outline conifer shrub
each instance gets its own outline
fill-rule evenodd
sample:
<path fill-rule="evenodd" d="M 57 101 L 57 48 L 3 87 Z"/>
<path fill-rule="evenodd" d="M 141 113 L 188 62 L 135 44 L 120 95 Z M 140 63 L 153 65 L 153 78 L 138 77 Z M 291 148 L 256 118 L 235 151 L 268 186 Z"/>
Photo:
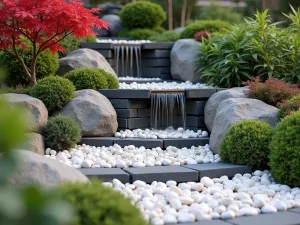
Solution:
<path fill-rule="evenodd" d="M 300 140 L 299 136 L 300 132 L 300 111 L 297 111 L 286 117 L 282 119 L 276 128 L 270 144 L 270 166 L 272 174 L 276 181 L 280 183 L 298 187 L 300 186 L 300 163 Z"/>
<path fill-rule="evenodd" d="M 254 169 L 258 169 L 263 170 L 268 168 L 269 145 L 271 140 L 273 130 L 270 125 L 264 122 L 255 120 L 245 120 L 231 126 L 220 145 L 220 156 L 222 161 L 235 164 L 247 165 L 252 167 Z"/>

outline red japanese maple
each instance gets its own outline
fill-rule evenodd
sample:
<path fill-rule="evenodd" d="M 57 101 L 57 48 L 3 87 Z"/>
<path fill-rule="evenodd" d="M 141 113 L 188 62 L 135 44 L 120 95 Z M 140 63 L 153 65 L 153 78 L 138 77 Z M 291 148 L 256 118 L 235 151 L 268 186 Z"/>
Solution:
<path fill-rule="evenodd" d="M 72 35 L 76 37 L 85 37 L 89 35 L 96 35 L 93 31 L 93 26 L 99 29 L 103 28 L 107 29 L 107 23 L 103 21 L 94 15 L 100 9 L 86 9 L 81 1 L 75 0 L 0 0 L 0 49 L 16 58 L 20 62 L 32 85 L 36 83 L 36 72 L 35 70 L 37 58 L 40 53 L 47 49 L 54 53 L 57 51 L 63 51 L 63 47 L 59 45 L 59 42 L 68 35 Z M 26 49 L 26 45 L 22 41 L 23 37 L 27 39 L 32 43 L 32 59 L 31 66 L 28 67 L 18 53 L 17 48 L 19 46 Z"/>

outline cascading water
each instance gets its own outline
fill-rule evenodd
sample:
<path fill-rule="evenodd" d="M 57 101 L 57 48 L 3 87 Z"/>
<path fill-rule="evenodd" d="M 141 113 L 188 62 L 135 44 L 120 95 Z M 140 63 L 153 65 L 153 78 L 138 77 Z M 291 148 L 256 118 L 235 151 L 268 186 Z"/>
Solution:
<path fill-rule="evenodd" d="M 180 111 L 182 127 L 185 128 L 186 126 L 186 119 L 185 98 L 185 94 L 182 92 L 175 92 L 171 93 L 151 93 L 151 127 L 154 128 L 160 128 L 177 125 L 177 115 L 178 109 Z"/>
<path fill-rule="evenodd" d="M 139 44 L 114 44 L 114 52 L 116 67 L 116 72 L 119 77 L 124 77 L 128 76 L 133 77 L 141 77 L 141 45 Z"/>

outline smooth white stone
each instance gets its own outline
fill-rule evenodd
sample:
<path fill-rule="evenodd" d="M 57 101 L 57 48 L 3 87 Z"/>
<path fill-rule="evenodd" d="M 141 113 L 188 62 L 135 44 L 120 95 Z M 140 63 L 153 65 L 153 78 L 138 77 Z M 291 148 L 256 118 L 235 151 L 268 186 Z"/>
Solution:
<path fill-rule="evenodd" d="M 50 155 L 54 155 L 54 156 L 58 153 L 54 150 L 50 150 Z"/>
<path fill-rule="evenodd" d="M 186 183 L 180 183 L 178 186 L 178 188 L 182 189 L 180 190 L 185 190 L 186 189 L 191 190 L 191 186 Z"/>
<path fill-rule="evenodd" d="M 261 208 L 265 205 L 267 204 L 265 200 L 261 199 L 257 198 L 259 199 L 255 199 L 253 205 L 253 207 L 257 208 Z"/>
<path fill-rule="evenodd" d="M 183 195 L 183 193 L 181 189 L 176 186 L 173 186 L 169 187 L 169 190 L 174 192 L 178 194 L 179 196 Z"/>
<path fill-rule="evenodd" d="M 202 183 L 195 183 L 191 185 L 191 189 L 196 191 L 200 191 L 199 192 L 203 190 L 204 186 Z"/>
<path fill-rule="evenodd" d="M 195 222 L 195 216 L 193 214 L 189 213 L 180 213 L 177 218 L 179 223 L 182 223 Z"/>
<path fill-rule="evenodd" d="M 226 207 L 224 205 L 220 205 L 214 208 L 214 212 L 221 214 L 222 213 L 226 211 Z"/>
<path fill-rule="evenodd" d="M 164 217 L 163 215 L 161 219 L 165 222 L 163 223 L 171 223 L 176 224 L 177 222 L 176 216 L 175 216 L 171 214 L 165 214 Z"/>
<path fill-rule="evenodd" d="M 145 167 L 145 164 L 142 162 L 134 162 L 132 166 L 138 168 Z"/>
<path fill-rule="evenodd" d="M 166 166 L 170 166 L 172 164 L 171 160 L 167 159 L 163 159 L 162 164 L 162 165 Z"/>
<path fill-rule="evenodd" d="M 83 162 L 82 160 L 81 167 L 84 168 L 89 168 L 93 165 L 92 164 L 90 160 L 84 160 Z"/>
<path fill-rule="evenodd" d="M 277 210 L 274 206 L 270 205 L 266 205 L 262 207 L 261 212 L 264 213 L 276 213 L 277 211 Z"/>
<path fill-rule="evenodd" d="M 151 220 L 151 224 L 154 225 L 164 225 L 165 224 L 163 220 L 159 218 L 152 218 Z"/>
<path fill-rule="evenodd" d="M 278 201 L 274 201 L 270 203 L 279 211 L 286 211 L 288 207 L 287 208 L 286 204 L 279 200 Z"/>
<path fill-rule="evenodd" d="M 182 204 L 189 205 L 190 205 L 195 202 L 194 201 L 191 197 L 184 196 L 180 196 L 180 198 L 179 198 Z"/>
<path fill-rule="evenodd" d="M 240 215 L 249 216 L 253 216 L 258 214 L 257 210 L 255 208 L 251 207 L 244 207 L 246 208 L 241 208 L 239 212 Z"/>
<path fill-rule="evenodd" d="M 127 167 L 125 162 L 122 160 L 117 160 L 116 165 L 117 168 L 126 168 Z"/>
<path fill-rule="evenodd" d="M 229 211 L 224 212 L 221 214 L 221 218 L 224 219 L 231 219 L 235 218 L 235 212 L 229 210 Z"/>
<path fill-rule="evenodd" d="M 135 182 L 134 180 L 133 185 L 138 188 L 139 187 L 145 188 L 147 185 L 144 181 L 138 180 L 136 181 Z"/>
<path fill-rule="evenodd" d="M 181 199 L 172 199 L 170 202 L 170 204 L 174 209 L 179 210 L 182 208 L 182 204 L 180 200 Z"/>
<path fill-rule="evenodd" d="M 212 219 L 219 219 L 220 218 L 220 214 L 215 212 L 213 212 L 210 214 L 212 217 Z"/>
<path fill-rule="evenodd" d="M 212 179 L 208 177 L 202 177 L 200 181 L 204 186 L 209 187 L 213 185 L 214 185 L 214 183 Z"/>

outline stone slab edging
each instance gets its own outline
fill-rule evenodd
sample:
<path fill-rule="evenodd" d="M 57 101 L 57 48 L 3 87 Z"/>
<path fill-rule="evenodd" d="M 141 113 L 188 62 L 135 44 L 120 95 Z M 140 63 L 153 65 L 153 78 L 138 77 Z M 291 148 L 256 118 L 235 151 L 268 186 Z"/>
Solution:
<path fill-rule="evenodd" d="M 150 183 L 154 181 L 158 181 L 165 182 L 169 180 L 174 180 L 177 182 L 186 182 L 193 181 L 198 182 L 204 176 L 212 178 L 217 178 L 221 176 L 226 175 L 229 177 L 233 177 L 233 175 L 239 173 L 243 174 L 252 172 L 251 168 L 247 166 L 229 164 L 221 162 L 217 163 L 197 164 L 202 166 L 198 167 L 191 168 L 191 166 L 159 166 L 149 167 L 135 168 L 133 167 L 121 169 L 117 168 L 82 168 L 78 169 L 84 174 L 89 177 L 96 177 L 104 181 L 110 181 L 115 178 L 118 179 L 122 179 L 125 183 L 129 182 L 133 182 L 136 180 L 141 180 Z"/>
<path fill-rule="evenodd" d="M 87 145 L 100 147 L 105 146 L 111 146 L 115 144 L 119 144 L 122 147 L 129 145 L 133 145 L 137 147 L 139 147 L 143 146 L 146 148 L 156 148 L 154 147 L 166 148 L 169 146 L 173 146 L 179 148 L 187 147 L 188 148 L 194 146 L 203 146 L 209 143 L 209 137 L 198 138 L 180 139 L 149 139 L 131 138 L 127 138 L 123 139 L 114 137 L 83 137 L 79 143 L 80 144 L 85 144 Z"/>

